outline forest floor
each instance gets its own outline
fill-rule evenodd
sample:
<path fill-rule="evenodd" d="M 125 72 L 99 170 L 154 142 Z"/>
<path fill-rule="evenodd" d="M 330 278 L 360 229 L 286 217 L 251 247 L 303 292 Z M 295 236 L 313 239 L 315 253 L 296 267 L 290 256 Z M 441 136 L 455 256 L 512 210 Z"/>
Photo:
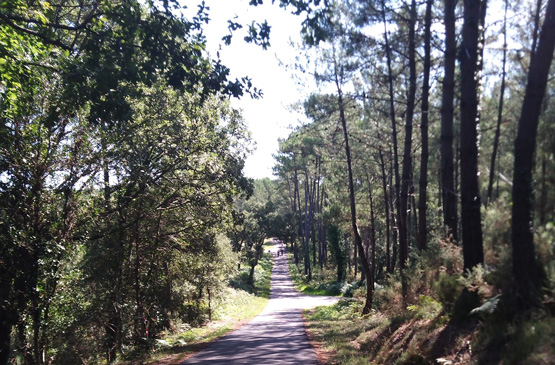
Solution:
<path fill-rule="evenodd" d="M 443 364 L 469 364 L 472 350 L 470 344 L 476 327 L 474 323 L 464 326 L 457 326 L 450 323 L 442 323 L 442 318 L 421 318 L 417 316 L 410 318 L 388 318 L 379 314 L 363 317 L 349 309 L 350 301 L 344 301 L 329 309 L 319 308 L 304 311 L 304 317 L 309 337 L 320 353 L 321 363 L 330 364 L 428 364 L 432 363 Z"/>
<path fill-rule="evenodd" d="M 465 364 L 527 364 L 546 365 L 555 364 L 555 302 L 547 296 L 542 307 L 528 313 L 515 313 L 505 304 L 496 300 L 499 296 L 493 297 L 469 313 L 462 306 L 455 310 L 438 301 L 430 290 L 412 293 L 409 304 L 402 300 L 400 283 L 394 282 L 388 286 L 375 285 L 373 311 L 369 315 L 361 316 L 366 291 L 357 278 L 351 275 L 346 282 L 336 283 L 335 273 L 327 271 L 316 271 L 311 281 L 307 281 L 301 268 L 291 262 L 290 267 L 297 289 L 307 293 L 341 294 L 345 297 L 332 306 L 304 309 L 303 314 L 307 334 L 316 350 L 320 364 L 442 364 L 446 365 Z"/>
<path fill-rule="evenodd" d="M 387 314 L 376 311 L 366 316 L 360 316 L 361 302 L 354 299 L 345 299 L 332 306 L 304 310 L 303 315 L 308 335 L 318 352 L 321 364 L 361 365 L 366 364 L 442 364 L 446 365 L 467 364 L 555 364 L 555 316 L 545 312 L 536 312 L 532 318 L 522 321 L 510 320 L 506 318 L 499 319 L 470 317 L 463 321 L 455 321 L 447 316 L 429 300 L 424 297 L 418 305 L 410 306 L 406 312 L 396 315 Z"/>

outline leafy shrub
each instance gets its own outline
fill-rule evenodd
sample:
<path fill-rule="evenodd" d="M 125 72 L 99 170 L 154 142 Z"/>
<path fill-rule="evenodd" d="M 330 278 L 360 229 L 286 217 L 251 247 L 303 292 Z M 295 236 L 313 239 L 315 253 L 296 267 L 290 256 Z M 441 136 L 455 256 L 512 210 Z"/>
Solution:
<path fill-rule="evenodd" d="M 475 292 L 483 300 L 492 297 L 494 292 L 494 287 L 488 282 L 487 277 L 487 272 L 483 265 L 476 265 L 471 271 L 467 272 L 465 276 L 459 276 L 459 281 L 467 290 L 471 292 Z"/>
<path fill-rule="evenodd" d="M 546 279 L 547 291 L 553 293 L 555 288 L 555 226 L 551 221 L 544 226 L 539 227 L 536 231 L 535 240 L 538 256 L 544 266 L 544 271 L 546 274 Z M 551 295 L 550 301 L 553 302 L 553 295 Z"/>
<path fill-rule="evenodd" d="M 419 305 L 412 305 L 406 308 L 410 311 L 414 312 L 417 318 L 426 318 L 428 319 L 436 317 L 442 310 L 442 304 L 429 296 L 421 295 L 419 297 Z"/>
<path fill-rule="evenodd" d="M 385 285 L 376 287 L 374 293 L 374 308 L 390 315 L 401 315 L 406 309 L 403 304 L 404 302 L 402 297 L 401 284 L 400 280 L 397 275 L 393 275 Z"/>
<path fill-rule="evenodd" d="M 502 194 L 496 201 L 491 204 L 484 210 L 483 227 L 484 257 L 485 266 L 487 269 L 487 280 L 497 289 L 504 291 L 508 290 L 512 284 L 512 269 L 511 234 L 511 205 L 509 194 Z"/>
<path fill-rule="evenodd" d="M 439 300 L 446 312 L 450 313 L 457 299 L 461 293 L 463 286 L 460 280 L 460 275 L 450 275 L 446 273 L 441 273 L 438 281 L 434 284 L 435 292 Z"/>
<path fill-rule="evenodd" d="M 334 282 L 330 282 L 332 283 L 323 283 L 318 285 L 318 289 L 324 291 L 330 295 L 338 296 L 338 295 L 342 294 L 342 290 L 343 286 L 342 283 Z"/>
<path fill-rule="evenodd" d="M 354 292 L 359 288 L 361 287 L 363 282 L 360 281 L 356 281 L 351 283 L 346 282 L 342 284 L 341 290 L 341 294 L 346 297 L 353 297 Z"/>

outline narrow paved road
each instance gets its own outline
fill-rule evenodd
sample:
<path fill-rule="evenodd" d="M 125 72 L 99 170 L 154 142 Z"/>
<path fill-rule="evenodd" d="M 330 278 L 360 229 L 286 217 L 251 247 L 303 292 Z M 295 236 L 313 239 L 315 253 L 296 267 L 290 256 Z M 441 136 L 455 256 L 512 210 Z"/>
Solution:
<path fill-rule="evenodd" d="M 295 291 L 290 276 L 286 256 L 275 257 L 271 283 L 271 296 L 267 306 L 263 312 L 249 323 L 237 330 L 230 333 L 195 355 L 185 361 L 180 365 L 194 364 L 318 364 L 315 351 L 311 345 L 306 335 L 301 315 L 301 309 L 314 307 L 320 305 L 334 304 L 339 298 L 301 295 Z M 273 252 L 277 253 L 277 247 L 274 245 Z"/>

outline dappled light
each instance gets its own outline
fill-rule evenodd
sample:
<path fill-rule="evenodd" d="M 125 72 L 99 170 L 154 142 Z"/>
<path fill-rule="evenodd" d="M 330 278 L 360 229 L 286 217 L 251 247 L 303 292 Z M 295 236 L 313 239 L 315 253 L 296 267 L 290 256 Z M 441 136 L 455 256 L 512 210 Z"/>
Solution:
<path fill-rule="evenodd" d="M 301 309 L 312 308 L 316 306 L 329 305 L 338 301 L 338 297 L 323 297 L 302 295 L 295 291 L 288 269 L 287 255 L 276 256 L 278 251 L 283 249 L 276 243 L 271 250 L 274 257 L 274 267 L 272 271 L 271 294 L 268 304 L 264 311 L 252 321 L 240 329 L 224 337 L 201 352 L 187 360 L 182 364 L 240 364 L 244 363 L 261 364 L 281 363 L 298 364 L 317 364 L 316 357 L 310 343 L 307 338 L 301 313 Z"/>
<path fill-rule="evenodd" d="M 555 0 L 86 0 L 0 0 L 0 365 L 271 363 L 308 364 L 552 364 L 555 342 Z"/>

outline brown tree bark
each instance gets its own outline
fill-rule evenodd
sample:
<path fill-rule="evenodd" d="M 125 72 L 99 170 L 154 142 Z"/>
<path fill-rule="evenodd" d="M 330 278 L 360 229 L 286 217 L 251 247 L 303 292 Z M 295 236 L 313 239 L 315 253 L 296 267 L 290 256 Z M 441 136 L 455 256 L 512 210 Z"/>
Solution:
<path fill-rule="evenodd" d="M 386 59 L 388 74 L 389 109 L 389 115 L 392 127 L 393 159 L 394 187 L 392 191 L 394 199 L 393 199 L 397 212 L 397 217 L 399 219 L 401 209 L 400 204 L 400 181 L 398 149 L 397 130 L 396 122 L 395 105 L 393 81 L 394 80 L 391 62 L 391 50 L 389 41 L 385 5 L 385 0 L 382 0 L 382 18 L 384 26 L 384 36 Z M 397 236 L 396 237 L 401 235 L 399 221 L 397 218 Z M 394 214 L 392 209 L 392 215 Z"/>
<path fill-rule="evenodd" d="M 453 126 L 454 112 L 455 78 L 456 44 L 456 20 L 455 11 L 457 0 L 444 0 L 445 8 L 444 16 L 445 32 L 445 47 L 444 70 L 441 113 L 441 185 L 443 209 L 443 220 L 447 230 L 447 235 L 451 235 L 454 241 L 458 241 L 458 230 L 457 197 L 455 192 L 454 171 L 454 157 L 453 148 L 454 130 Z"/>
<path fill-rule="evenodd" d="M 500 89 L 498 113 L 492 153 L 490 166 L 490 170 L 487 194 L 486 203 L 492 202 L 493 187 L 495 174 L 495 168 L 498 149 L 500 134 L 500 129 L 502 121 L 505 88 L 506 70 L 507 46 L 507 18 L 508 0 L 505 0 L 504 20 L 503 31 L 504 40 L 503 49 L 502 72 L 502 76 Z"/>
<path fill-rule="evenodd" d="M 418 249 L 425 250 L 427 246 L 427 200 L 428 168 L 429 151 L 428 140 L 429 106 L 429 82 L 431 63 L 431 32 L 432 12 L 433 0 L 427 0 L 426 3 L 424 33 L 424 56 L 422 93 L 421 114 L 421 138 L 422 142 L 420 172 L 419 187 L 418 214 Z"/>
<path fill-rule="evenodd" d="M 413 116 L 415 107 L 416 87 L 416 59 L 415 32 L 417 14 L 416 5 L 416 1 L 412 0 L 410 8 L 409 29 L 409 47 L 408 51 L 409 75 L 409 88 L 407 96 L 407 101 L 405 123 L 405 134 L 403 158 L 403 165 L 401 181 L 401 186 L 398 223 L 399 227 L 399 266 L 401 271 L 402 293 L 404 298 L 406 297 L 408 288 L 405 276 L 403 272 L 406 267 L 408 258 L 408 233 L 409 229 L 408 220 L 409 189 L 412 184 L 411 174 L 412 172 L 412 140 Z"/>
<path fill-rule="evenodd" d="M 382 183 L 383 194 L 385 210 L 386 234 L 386 260 L 385 262 L 386 266 L 386 270 L 389 274 L 392 272 L 391 263 L 391 236 L 389 204 L 388 192 L 387 185 L 387 176 L 385 170 L 385 165 L 383 152 L 380 146 L 379 151 L 379 159 L 381 171 Z"/>
<path fill-rule="evenodd" d="M 463 257 L 465 272 L 482 263 L 484 258 L 483 251 L 480 205 L 480 194 L 478 182 L 478 110 L 479 98 L 478 94 L 479 78 L 478 72 L 479 70 L 478 47 L 480 36 L 479 23 L 484 10 L 481 8 L 487 5 L 485 0 L 464 0 L 464 20 L 462 32 L 461 67 L 461 143 L 460 151 L 461 157 L 461 202 Z"/>
<path fill-rule="evenodd" d="M 349 145 L 348 131 L 346 122 L 345 109 L 340 79 L 340 71 L 335 59 L 334 58 L 335 66 L 334 64 L 335 82 L 338 95 L 338 101 L 340 114 L 340 118 L 344 136 L 346 159 L 347 159 L 348 175 L 349 193 L 351 213 L 351 220 L 354 238 L 357 247 L 358 247 L 363 267 L 366 274 L 367 295 L 365 304 L 362 313 L 364 315 L 370 312 L 372 305 L 372 290 L 371 292 L 372 279 L 370 276 L 370 269 L 368 261 L 363 248 L 362 239 L 358 231 L 356 210 L 355 193 L 354 188 L 352 166 L 351 153 Z"/>
<path fill-rule="evenodd" d="M 515 151 L 513 185 L 512 232 L 513 272 L 517 302 L 520 309 L 524 310 L 539 304 L 541 290 L 544 277 L 543 271 L 536 258 L 533 236 L 533 193 L 532 174 L 537 132 L 542 103 L 544 98 L 549 72 L 555 47 L 555 0 L 549 0 L 547 4 L 546 15 L 541 31 L 536 51 L 532 53 L 527 83 L 518 126 L 517 136 L 515 142 Z"/>

